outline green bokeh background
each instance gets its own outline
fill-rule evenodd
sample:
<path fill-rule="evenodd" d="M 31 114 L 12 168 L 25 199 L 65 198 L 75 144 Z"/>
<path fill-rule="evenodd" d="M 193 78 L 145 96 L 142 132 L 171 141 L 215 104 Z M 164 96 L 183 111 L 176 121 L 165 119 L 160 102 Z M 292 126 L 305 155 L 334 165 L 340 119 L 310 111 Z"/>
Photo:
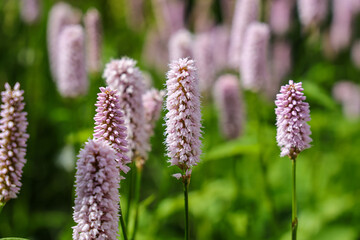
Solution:
<path fill-rule="evenodd" d="M 20 20 L 18 0 L 0 0 L 0 90 L 6 81 L 12 85 L 19 81 L 25 92 L 26 110 L 28 114 L 30 138 L 28 142 L 27 155 L 28 161 L 24 168 L 23 185 L 18 198 L 8 202 L 0 215 L 0 237 L 20 237 L 43 240 L 55 239 L 66 240 L 71 239 L 73 222 L 72 217 L 72 208 L 74 200 L 74 161 L 79 149 L 92 133 L 96 96 L 99 86 L 105 86 L 100 74 L 90 75 L 91 86 L 88 96 L 73 100 L 62 98 L 57 91 L 49 71 L 46 43 L 46 25 L 48 12 L 54 1 L 44 0 L 40 22 L 30 27 Z M 280 158 L 275 139 L 276 132 L 273 102 L 246 91 L 243 95 L 247 118 L 243 134 L 239 139 L 228 142 L 219 133 L 217 112 L 211 100 L 203 99 L 202 111 L 203 125 L 203 153 L 201 162 L 193 171 L 190 187 L 190 224 L 192 239 L 290 239 L 291 205 L 291 161 L 286 158 Z M 331 90 L 336 81 L 347 79 L 359 83 L 360 71 L 353 66 L 347 50 L 332 61 L 326 59 L 323 55 L 320 35 L 310 37 L 302 33 L 297 18 L 288 37 L 293 47 L 293 70 L 288 78 L 303 82 L 306 96 L 311 107 L 311 124 L 313 147 L 300 154 L 297 163 L 297 185 L 299 226 L 297 239 L 334 240 L 360 240 L 360 121 L 344 119 L 341 106 L 332 99 Z M 157 124 L 149 160 L 146 164 L 143 175 L 138 240 L 162 239 L 173 240 L 183 238 L 184 222 L 182 184 L 171 176 L 177 169 L 168 167 L 164 144 L 164 122 L 162 118 Z M 103 61 L 107 62 L 112 58 L 118 58 L 125 55 L 138 60 L 140 69 L 151 73 L 156 88 L 164 89 L 165 73 L 152 68 L 142 61 L 142 52 L 146 34 L 155 21 L 150 1 L 146 1 L 146 24 L 139 30 L 134 30 L 127 26 L 124 4 L 125 0 L 110 0 L 106 1 L 82 0 L 70 2 L 84 12 L 90 7 L 97 7 L 102 14 L 104 32 Z M 122 206 L 126 207 L 129 181 L 123 180 L 120 189 Z M 219 1 L 215 1 L 213 10 L 217 20 L 221 22 Z M 322 28 L 328 28 L 331 16 Z M 352 29 L 359 29 L 358 20 Z"/>

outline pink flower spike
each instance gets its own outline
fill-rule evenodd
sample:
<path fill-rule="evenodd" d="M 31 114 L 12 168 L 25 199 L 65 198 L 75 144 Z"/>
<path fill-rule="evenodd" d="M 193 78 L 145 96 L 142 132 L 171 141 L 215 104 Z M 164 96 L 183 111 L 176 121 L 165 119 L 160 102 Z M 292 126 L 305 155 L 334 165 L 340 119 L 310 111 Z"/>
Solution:
<path fill-rule="evenodd" d="M 179 58 L 183 58 L 187 57 L 192 58 L 193 56 L 193 42 L 194 42 L 192 34 L 187 30 L 185 29 L 180 29 L 175 33 L 170 36 L 168 47 L 169 45 L 169 59 L 171 60 L 175 60 Z"/>
<path fill-rule="evenodd" d="M 28 124 L 26 116 L 28 114 L 23 110 L 25 105 L 23 101 L 24 99 L 23 95 L 24 91 L 20 89 L 20 84 L 17 82 L 12 90 L 10 86 L 7 82 L 5 85 L 5 91 L 1 92 L 2 100 L 1 110 L 0 131 L 1 129 L 0 138 L 0 205 L 13 198 L 16 198 L 22 184 L 21 183 L 22 170 L 26 161 L 25 157 L 26 151 L 26 142 L 29 136 L 26 132 Z"/>
<path fill-rule="evenodd" d="M 217 81 L 214 86 L 213 92 L 216 106 L 217 106 L 219 113 L 219 117 L 221 130 L 226 139 L 234 139 L 238 137 L 241 133 L 243 125 L 243 111 L 241 95 L 238 78 L 235 75 L 227 74 L 219 77 Z"/>
<path fill-rule="evenodd" d="M 287 156 L 292 159 L 296 159 L 297 155 L 302 151 L 310 147 L 310 141 L 312 143 L 310 127 L 307 122 L 310 121 L 310 115 L 309 104 L 305 100 L 306 98 L 303 93 L 302 82 L 294 83 L 291 79 L 288 84 L 281 87 L 279 95 L 277 94 L 275 103 L 277 107 L 275 110 L 277 122 L 276 121 L 277 131 L 277 138 L 278 145 L 281 149 L 280 157 Z"/>
<path fill-rule="evenodd" d="M 98 93 L 98 100 L 96 104 L 96 114 L 94 118 L 95 122 L 94 135 L 93 133 L 94 138 L 101 140 L 106 141 L 116 150 L 117 155 L 116 160 L 120 169 L 126 174 L 130 169 L 126 164 L 130 163 L 131 161 L 126 154 L 128 151 L 127 147 L 128 143 L 125 139 L 127 135 L 126 128 L 124 122 L 124 115 L 120 109 L 119 97 L 116 90 L 112 90 L 108 87 L 100 87 L 100 93 Z"/>
<path fill-rule="evenodd" d="M 106 80 L 106 82 L 111 89 L 117 90 L 119 97 L 120 108 L 124 114 L 125 125 L 127 129 L 127 139 L 129 146 L 129 156 L 131 160 L 134 157 L 140 157 L 146 160 L 149 147 L 147 139 L 147 135 L 144 127 L 146 122 L 144 112 L 144 108 L 142 102 L 142 96 L 145 91 L 145 87 L 143 77 L 134 60 L 126 57 L 124 57 L 119 60 L 113 60 L 106 65 L 103 76 Z"/>
<path fill-rule="evenodd" d="M 59 53 L 58 57 L 59 62 L 58 71 L 58 79 L 57 83 L 58 89 L 60 93 L 63 97 L 70 97 L 74 98 L 87 93 L 89 84 L 86 71 L 84 38 L 84 34 L 83 29 L 80 25 L 70 25 L 66 26 L 60 35 L 59 44 Z"/>
<path fill-rule="evenodd" d="M 41 5 L 40 0 L 21 0 L 21 17 L 24 22 L 31 25 L 38 21 L 41 13 Z"/>
<path fill-rule="evenodd" d="M 117 168 L 117 164 L 114 160 L 116 157 L 116 152 L 107 142 L 99 140 L 89 140 L 81 150 L 78 156 L 76 178 L 76 195 L 73 218 L 77 225 L 73 227 L 73 240 L 94 239 L 103 239 L 116 240 L 118 236 L 119 206 L 119 191 L 120 173 Z"/>
<path fill-rule="evenodd" d="M 100 14 L 97 9 L 93 8 L 88 10 L 84 18 L 85 29 L 86 33 L 87 66 L 90 72 L 99 72 L 102 66 L 101 59 L 102 36 L 102 27 Z"/>
<path fill-rule="evenodd" d="M 190 59 L 185 58 L 174 61 L 169 65 L 170 69 L 167 75 L 167 79 L 166 83 L 167 87 L 167 92 L 166 107 L 168 111 L 165 118 L 166 124 L 166 134 L 167 152 L 171 166 L 175 165 L 179 167 L 183 176 L 190 177 L 191 168 L 199 163 L 201 151 L 201 143 L 200 139 L 201 135 L 201 123 L 200 100 L 200 95 L 198 87 L 198 83 L 197 72 L 194 61 Z"/>

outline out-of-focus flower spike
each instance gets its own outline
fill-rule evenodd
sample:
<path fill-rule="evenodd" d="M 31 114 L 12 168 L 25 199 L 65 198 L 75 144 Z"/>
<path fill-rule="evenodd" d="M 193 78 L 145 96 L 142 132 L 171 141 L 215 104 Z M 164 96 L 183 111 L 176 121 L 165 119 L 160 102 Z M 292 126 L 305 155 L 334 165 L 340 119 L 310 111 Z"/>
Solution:
<path fill-rule="evenodd" d="M 219 112 L 219 120 L 221 131 L 226 139 L 235 139 L 241 134 L 243 126 L 243 111 L 241 95 L 238 78 L 235 75 L 227 74 L 219 77 L 214 86 L 213 91 L 215 102 Z"/>
<path fill-rule="evenodd" d="M 240 66 L 244 37 L 249 24 L 257 20 L 259 13 L 259 0 L 237 0 L 234 13 L 231 32 L 229 50 L 228 54 L 230 66 L 236 69 Z"/>
<path fill-rule="evenodd" d="M 201 123 L 200 100 L 200 95 L 198 87 L 197 69 L 193 60 L 185 58 L 173 61 L 170 65 L 170 69 L 167 75 L 167 82 L 166 80 L 167 92 L 166 107 L 168 111 L 165 118 L 166 124 L 166 134 L 167 152 L 171 166 L 175 165 L 180 168 L 183 179 L 190 179 L 191 175 L 191 170 L 200 160 L 201 148 Z M 179 177 L 178 173 L 175 177 Z"/>
<path fill-rule="evenodd" d="M 193 42 L 194 42 L 192 34 L 187 30 L 185 29 L 180 29 L 180 30 L 173 34 L 172 35 L 169 40 L 169 58 L 171 61 L 176 59 L 188 57 L 193 59 Z"/>
<path fill-rule="evenodd" d="M 129 155 L 130 159 L 134 157 L 140 157 L 146 160 L 149 147 L 147 139 L 147 135 L 144 127 L 146 122 L 145 120 L 144 109 L 142 102 L 142 96 L 145 91 L 145 87 L 143 81 L 143 77 L 134 60 L 126 57 L 124 57 L 118 60 L 111 60 L 106 66 L 103 75 L 108 85 L 111 89 L 116 89 L 119 95 L 120 108 L 123 112 L 125 116 L 125 125 L 127 128 L 127 139 L 129 146 Z"/>
<path fill-rule="evenodd" d="M 277 94 L 275 103 L 277 107 L 275 110 L 276 115 L 277 137 L 278 146 L 281 148 L 281 157 L 285 156 L 289 156 L 290 159 L 295 160 L 298 154 L 305 149 L 310 148 L 312 140 L 310 137 L 311 134 L 310 127 L 307 122 L 310 121 L 310 115 L 309 104 L 305 100 L 306 98 L 303 93 L 302 82 L 294 83 L 291 79 L 289 83 L 281 87 L 279 95 Z"/>
<path fill-rule="evenodd" d="M 336 83 L 333 88 L 333 95 L 336 100 L 342 104 L 343 110 L 344 115 L 349 119 L 354 120 L 359 119 L 360 115 L 360 87 L 359 85 L 349 81 L 343 80 Z"/>
<path fill-rule="evenodd" d="M 153 88 L 148 90 L 143 94 L 142 99 L 145 114 L 146 124 L 145 126 L 148 137 L 148 140 L 153 134 L 153 130 L 155 126 L 157 120 L 159 119 L 162 107 L 163 102 L 163 98 L 165 94 L 165 92 Z"/>
<path fill-rule="evenodd" d="M 289 31 L 292 20 L 292 12 L 294 4 L 295 3 L 291 0 L 275 0 L 271 1 L 271 9 L 269 23 L 271 30 L 277 35 L 284 35 Z"/>
<path fill-rule="evenodd" d="M 73 218 L 77 225 L 73 227 L 73 240 L 94 239 L 103 239 L 116 240 L 118 236 L 119 208 L 119 191 L 120 173 L 117 168 L 117 164 L 114 160 L 116 157 L 116 152 L 107 142 L 99 140 L 89 140 L 78 156 L 76 178 L 76 195 Z"/>
<path fill-rule="evenodd" d="M 297 0 L 297 6 L 301 23 L 303 27 L 307 30 L 312 28 L 317 27 L 326 19 L 328 11 L 328 0 Z"/>
<path fill-rule="evenodd" d="M 24 99 L 23 95 L 24 91 L 20 89 L 20 84 L 16 83 L 13 90 L 7 82 L 5 85 L 5 91 L 1 92 L 2 102 L 1 108 L 0 133 L 0 206 L 2 205 L 11 199 L 16 198 L 20 190 L 21 185 L 22 170 L 26 161 L 25 157 L 26 153 L 26 142 L 29 136 L 26 132 L 28 124 L 26 116 L 28 115 L 24 110 L 25 105 L 23 101 Z"/>
<path fill-rule="evenodd" d="M 47 37 L 48 51 L 51 71 L 54 81 L 56 81 L 58 77 L 57 75 L 58 65 L 58 61 L 59 46 L 58 46 L 60 34 L 66 25 L 76 24 L 80 22 L 81 14 L 78 10 L 74 9 L 68 4 L 63 2 L 58 2 L 50 9 L 47 27 Z"/>
<path fill-rule="evenodd" d="M 268 48 L 270 36 L 270 32 L 269 28 L 267 24 L 255 22 L 249 26 L 245 36 L 240 69 L 241 75 L 242 84 L 245 89 L 257 91 L 258 90 L 266 90 L 266 85 L 268 84 L 269 80 L 268 52 Z"/>
<path fill-rule="evenodd" d="M 59 53 L 58 57 L 59 62 L 58 71 L 58 79 L 57 83 L 58 89 L 60 93 L 63 97 L 77 97 L 81 95 L 85 95 L 87 93 L 89 84 L 86 71 L 85 53 L 84 38 L 84 33 L 83 28 L 79 25 L 67 25 L 64 29 L 60 35 L 59 42 Z"/>
<path fill-rule="evenodd" d="M 84 18 L 85 29 L 86 33 L 87 67 L 90 72 L 99 72 L 102 66 L 101 57 L 102 51 L 102 27 L 101 18 L 100 14 L 97 9 L 93 8 L 88 10 Z"/>
<path fill-rule="evenodd" d="M 41 13 L 41 5 L 40 0 L 21 0 L 21 16 L 22 20 L 28 24 L 33 24 L 39 20 Z"/>

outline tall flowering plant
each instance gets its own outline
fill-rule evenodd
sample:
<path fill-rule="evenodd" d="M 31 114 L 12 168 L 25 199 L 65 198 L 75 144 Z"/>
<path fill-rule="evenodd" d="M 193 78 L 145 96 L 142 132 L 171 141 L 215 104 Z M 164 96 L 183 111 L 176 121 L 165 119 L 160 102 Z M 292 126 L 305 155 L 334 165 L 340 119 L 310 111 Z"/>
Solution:
<path fill-rule="evenodd" d="M 278 145 L 281 149 L 280 157 L 288 156 L 292 162 L 292 239 L 296 240 L 298 223 L 296 205 L 296 160 L 299 153 L 304 150 L 310 147 L 310 143 L 312 140 L 310 137 L 311 134 L 310 127 L 307 122 L 310 121 L 310 115 L 309 104 L 305 102 L 306 98 L 303 93 L 302 82 L 295 83 L 291 79 L 289 83 L 281 87 L 280 92 L 277 96 L 275 103 L 277 107 L 275 110 L 276 115 L 277 135 L 276 140 L 277 138 Z"/>
<path fill-rule="evenodd" d="M 180 169 L 180 173 L 174 174 L 177 179 L 181 178 L 184 184 L 185 216 L 185 238 L 189 240 L 188 209 L 188 190 L 193 166 L 197 165 L 200 159 L 201 149 L 200 150 L 201 142 L 201 123 L 200 96 L 198 84 L 197 70 L 193 60 L 186 58 L 181 58 L 170 63 L 170 69 L 167 75 L 167 82 L 166 80 L 167 92 L 166 107 L 168 111 L 165 118 L 166 124 L 166 134 L 167 154 L 170 159 L 169 161 L 171 166 L 176 166 Z"/>

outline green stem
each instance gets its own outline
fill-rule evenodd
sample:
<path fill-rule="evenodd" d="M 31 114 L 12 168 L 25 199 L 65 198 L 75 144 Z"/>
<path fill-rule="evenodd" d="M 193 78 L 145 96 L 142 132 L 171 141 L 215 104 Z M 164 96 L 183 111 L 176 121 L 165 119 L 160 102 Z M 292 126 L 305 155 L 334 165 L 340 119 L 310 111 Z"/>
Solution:
<path fill-rule="evenodd" d="M 138 222 L 139 209 L 140 201 L 140 190 L 141 184 L 142 170 L 142 166 L 137 166 L 136 187 L 135 192 L 135 204 L 136 204 L 135 208 L 135 213 L 134 226 L 133 231 L 132 240 L 135 240 L 136 232 L 137 232 Z"/>
<path fill-rule="evenodd" d="M 121 206 L 119 201 L 119 207 L 120 221 L 123 234 L 124 240 L 125 240 L 129 239 L 127 237 L 126 230 L 126 226 L 124 220 L 122 211 Z"/>
<path fill-rule="evenodd" d="M 7 202 L 0 202 L 0 215 L 1 213 L 1 212 L 6 203 Z"/>
<path fill-rule="evenodd" d="M 129 224 L 129 220 L 131 205 L 132 196 L 133 192 L 133 183 L 135 175 L 134 171 L 135 165 L 134 161 L 133 161 L 130 172 L 129 181 L 129 191 L 127 205 L 126 214 L 125 218 L 126 224 Z"/>
<path fill-rule="evenodd" d="M 296 160 L 294 157 L 292 160 L 291 158 L 292 164 L 292 240 L 296 240 L 297 234 L 298 221 L 297 217 L 296 200 Z"/>
<path fill-rule="evenodd" d="M 184 193 L 185 211 L 185 240 L 189 240 L 190 238 L 189 224 L 188 209 L 188 189 L 190 181 L 189 177 L 183 180 L 184 184 Z"/>

